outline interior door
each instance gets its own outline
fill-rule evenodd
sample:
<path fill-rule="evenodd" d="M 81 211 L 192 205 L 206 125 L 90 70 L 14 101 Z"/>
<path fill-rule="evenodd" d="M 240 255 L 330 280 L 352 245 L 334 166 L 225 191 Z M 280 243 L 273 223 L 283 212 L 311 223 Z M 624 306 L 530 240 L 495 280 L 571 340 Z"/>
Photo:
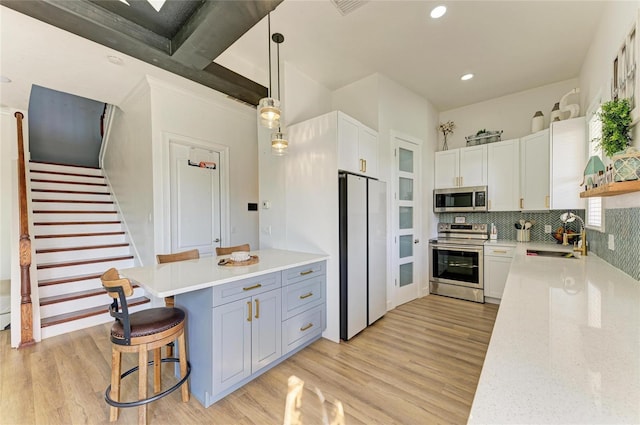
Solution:
<path fill-rule="evenodd" d="M 395 171 L 394 222 L 394 300 L 396 306 L 417 298 L 419 294 L 420 272 L 420 218 L 419 211 L 420 177 L 419 145 L 410 141 L 406 138 L 395 135 L 394 139 Z"/>
<path fill-rule="evenodd" d="M 220 156 L 218 152 L 170 142 L 171 178 L 170 199 L 171 205 L 171 252 L 178 252 L 195 248 L 199 250 L 201 256 L 213 255 L 216 246 L 220 245 L 221 236 L 220 187 Z M 204 167 L 197 166 L 204 162 Z"/>

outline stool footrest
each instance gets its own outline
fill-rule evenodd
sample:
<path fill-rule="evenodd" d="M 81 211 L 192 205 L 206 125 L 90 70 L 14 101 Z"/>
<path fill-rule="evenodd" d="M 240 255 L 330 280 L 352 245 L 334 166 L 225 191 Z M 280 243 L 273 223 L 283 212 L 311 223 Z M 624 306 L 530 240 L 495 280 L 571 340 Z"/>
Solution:
<path fill-rule="evenodd" d="M 111 399 L 110 395 L 111 385 L 108 386 L 105 392 L 105 401 L 110 405 L 119 408 L 137 407 L 157 400 L 171 393 L 177 389 L 183 384 L 184 384 L 190 375 L 191 371 L 190 363 L 187 360 L 187 373 L 176 384 L 164 391 L 145 399 L 129 402 L 122 402 Z M 160 360 L 163 363 L 179 363 L 179 358 L 164 358 Z M 120 377 L 121 379 L 137 371 L 140 368 L 137 366 L 125 372 Z M 154 360 L 148 361 L 148 367 L 154 364 Z"/>

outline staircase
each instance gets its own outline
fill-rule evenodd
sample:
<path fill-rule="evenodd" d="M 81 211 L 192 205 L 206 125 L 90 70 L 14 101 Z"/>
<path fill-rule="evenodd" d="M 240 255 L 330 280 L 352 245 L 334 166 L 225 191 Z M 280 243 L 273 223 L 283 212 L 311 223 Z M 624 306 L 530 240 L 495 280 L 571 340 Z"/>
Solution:
<path fill-rule="evenodd" d="M 119 269 L 135 267 L 134 258 L 123 227 L 100 169 L 44 163 L 31 161 L 30 166 L 32 215 L 40 310 L 42 339 L 114 320 L 107 312 L 111 300 L 101 286 L 100 275 L 111 267 Z M 135 286 L 134 295 L 127 301 L 131 312 L 149 307 L 150 300 L 143 296 L 143 289 Z"/>

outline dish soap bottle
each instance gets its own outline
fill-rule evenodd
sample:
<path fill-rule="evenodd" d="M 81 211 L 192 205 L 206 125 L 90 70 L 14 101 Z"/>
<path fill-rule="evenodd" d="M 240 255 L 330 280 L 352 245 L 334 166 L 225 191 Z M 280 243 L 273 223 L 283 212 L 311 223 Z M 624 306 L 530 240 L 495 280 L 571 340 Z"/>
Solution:
<path fill-rule="evenodd" d="M 497 240 L 497 228 L 493 223 L 491 224 L 490 239 L 493 240 Z"/>

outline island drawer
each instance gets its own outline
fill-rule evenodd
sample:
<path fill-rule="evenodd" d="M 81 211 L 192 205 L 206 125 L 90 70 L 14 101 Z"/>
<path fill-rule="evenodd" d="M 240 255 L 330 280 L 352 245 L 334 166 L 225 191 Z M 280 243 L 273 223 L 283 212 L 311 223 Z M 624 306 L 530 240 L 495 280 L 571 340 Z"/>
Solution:
<path fill-rule="evenodd" d="M 321 335 L 323 328 L 323 314 L 324 306 L 320 305 L 305 312 L 295 316 L 287 320 L 282 323 L 282 349 L 283 355 L 301 346 L 310 340 Z"/>
<path fill-rule="evenodd" d="M 309 278 L 313 276 L 321 275 L 325 275 L 325 261 L 323 261 L 314 263 L 289 269 L 283 271 L 283 285 L 289 285 Z"/>
<path fill-rule="evenodd" d="M 245 279 L 213 287 L 213 307 L 220 305 L 247 297 L 252 296 L 281 287 L 281 272 L 275 272 L 269 274 Z"/>
<path fill-rule="evenodd" d="M 282 287 L 282 315 L 283 319 L 287 319 L 318 305 L 324 304 L 325 300 L 325 275 L 318 275 L 300 282 Z"/>

